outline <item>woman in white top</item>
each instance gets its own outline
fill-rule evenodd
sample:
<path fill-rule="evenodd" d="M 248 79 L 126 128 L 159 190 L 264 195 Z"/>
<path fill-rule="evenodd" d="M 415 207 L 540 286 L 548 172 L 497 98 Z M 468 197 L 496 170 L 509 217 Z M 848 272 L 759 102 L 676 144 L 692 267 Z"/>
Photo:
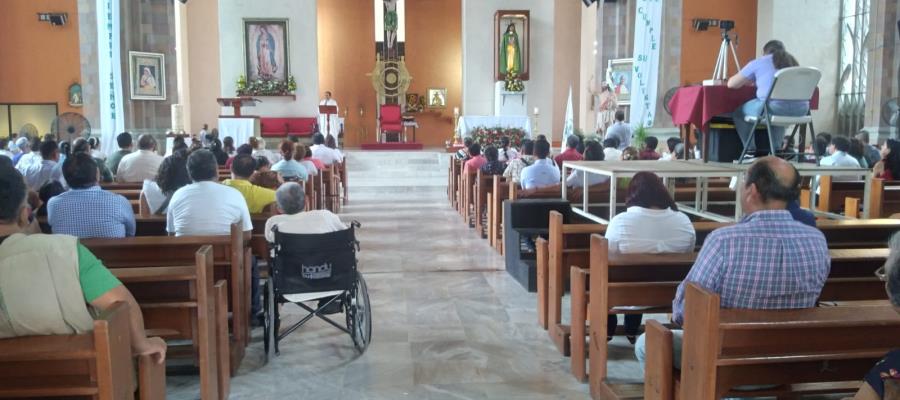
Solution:
<path fill-rule="evenodd" d="M 519 152 L 514 148 L 510 147 L 510 141 L 509 137 L 501 137 L 501 145 L 498 151 L 498 160 L 504 163 L 507 163 L 519 157 Z"/>
<path fill-rule="evenodd" d="M 605 235 L 609 243 L 610 252 L 627 253 L 680 253 L 693 251 L 696 237 L 694 228 L 689 218 L 678 210 L 677 206 L 658 176 L 650 172 L 639 172 L 631 180 L 626 201 L 627 212 L 616 215 L 610 222 Z M 630 342 L 634 343 L 642 318 L 642 314 L 625 314 L 625 328 L 626 336 Z M 614 334 L 618 319 L 614 313 L 608 316 L 608 339 Z"/>
<path fill-rule="evenodd" d="M 149 210 L 149 214 L 165 215 L 169 200 L 178 189 L 192 182 L 187 172 L 186 161 L 185 156 L 175 155 L 164 158 L 158 170 L 155 182 L 150 180 L 144 180 L 141 195 L 146 201 Z"/>

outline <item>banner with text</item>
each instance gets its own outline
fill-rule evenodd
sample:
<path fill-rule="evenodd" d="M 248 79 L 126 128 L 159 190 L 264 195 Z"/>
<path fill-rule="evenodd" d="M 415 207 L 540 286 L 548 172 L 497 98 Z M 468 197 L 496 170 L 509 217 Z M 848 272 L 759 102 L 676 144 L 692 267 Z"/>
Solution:
<path fill-rule="evenodd" d="M 117 148 L 115 139 L 119 132 L 124 132 L 124 116 L 121 68 L 122 64 L 120 48 L 120 5 L 119 0 L 96 0 L 97 12 L 99 101 L 100 117 L 101 151 L 109 156 Z"/>
<path fill-rule="evenodd" d="M 660 62 L 660 54 L 662 27 L 662 12 L 663 4 L 662 0 L 637 0 L 636 9 L 637 7 L 633 54 L 633 68 L 630 119 L 631 125 L 653 127 L 657 100 L 657 91 Z"/>

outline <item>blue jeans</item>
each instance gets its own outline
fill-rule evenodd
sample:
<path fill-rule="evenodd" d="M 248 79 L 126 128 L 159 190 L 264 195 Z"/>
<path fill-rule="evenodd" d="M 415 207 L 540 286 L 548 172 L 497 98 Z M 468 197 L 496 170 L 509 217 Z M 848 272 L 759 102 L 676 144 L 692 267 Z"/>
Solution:
<path fill-rule="evenodd" d="M 755 136 L 751 136 L 754 124 L 745 121 L 745 116 L 759 116 L 765 104 L 763 100 L 756 98 L 745 103 L 736 109 L 732 114 L 735 127 L 739 136 L 743 142 L 750 138 L 748 148 L 755 151 Z M 809 111 L 809 107 L 808 102 L 786 101 L 770 101 L 770 109 L 773 114 L 787 116 L 801 116 L 806 115 Z M 774 153 L 781 148 L 785 131 L 784 127 L 772 126 L 772 152 Z M 760 120 L 759 125 L 765 127 L 765 120 Z"/>

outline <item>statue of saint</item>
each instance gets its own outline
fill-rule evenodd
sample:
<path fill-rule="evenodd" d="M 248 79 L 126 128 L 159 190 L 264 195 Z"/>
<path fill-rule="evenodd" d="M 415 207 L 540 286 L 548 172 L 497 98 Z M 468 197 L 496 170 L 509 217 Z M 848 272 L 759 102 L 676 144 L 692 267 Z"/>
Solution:
<path fill-rule="evenodd" d="M 519 44 L 519 38 L 514 24 L 510 23 L 502 37 L 499 46 L 499 63 L 498 67 L 500 76 L 506 76 L 511 70 L 516 74 L 521 73 L 522 61 L 522 56 Z"/>

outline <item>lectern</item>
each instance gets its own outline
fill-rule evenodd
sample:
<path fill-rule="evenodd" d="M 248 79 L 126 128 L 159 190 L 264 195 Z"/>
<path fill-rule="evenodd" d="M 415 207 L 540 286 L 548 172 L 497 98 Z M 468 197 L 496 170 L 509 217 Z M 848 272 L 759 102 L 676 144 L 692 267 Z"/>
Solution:
<path fill-rule="evenodd" d="M 234 117 L 241 117 L 241 107 L 252 107 L 256 105 L 260 100 L 250 97 L 238 97 L 234 98 L 218 98 L 217 100 L 220 105 L 224 107 L 233 107 L 234 111 Z"/>
<path fill-rule="evenodd" d="M 332 115 L 337 115 L 338 111 L 337 106 L 325 105 L 321 105 L 318 107 L 320 115 L 326 115 L 326 125 L 325 136 L 331 134 L 330 126 L 331 120 Z M 337 141 L 337 136 L 335 136 L 335 140 Z"/>

